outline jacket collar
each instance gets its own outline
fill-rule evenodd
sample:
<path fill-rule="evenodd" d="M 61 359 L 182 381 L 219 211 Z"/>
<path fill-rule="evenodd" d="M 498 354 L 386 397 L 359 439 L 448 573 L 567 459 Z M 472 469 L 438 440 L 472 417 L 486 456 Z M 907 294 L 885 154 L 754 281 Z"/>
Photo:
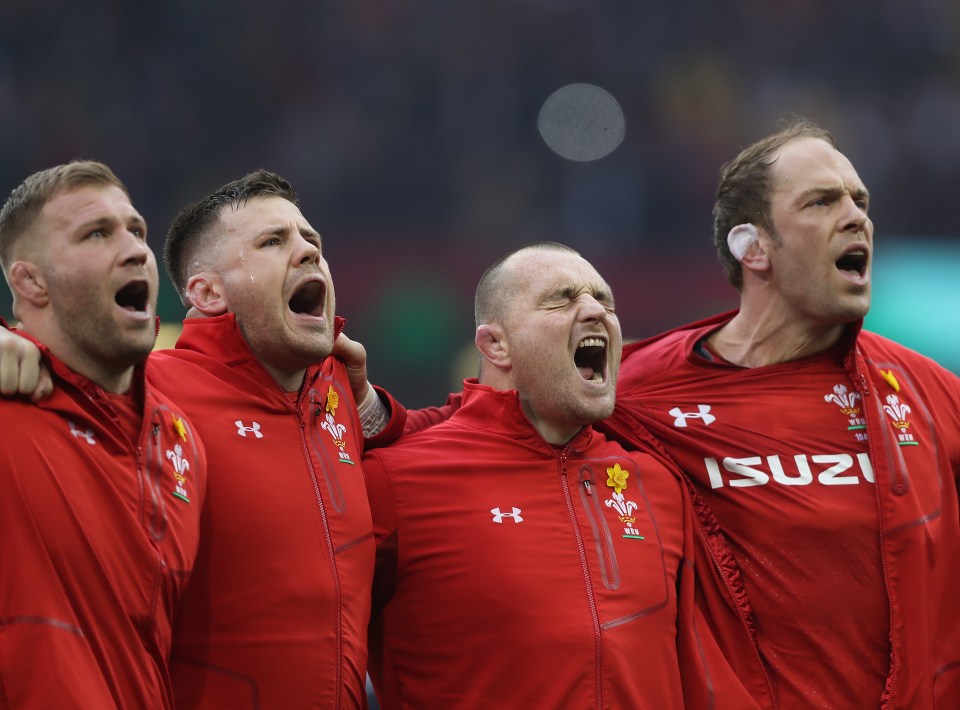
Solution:
<path fill-rule="evenodd" d="M 188 318 L 184 320 L 182 332 L 176 343 L 176 349 L 197 352 L 227 366 L 238 370 L 264 384 L 279 389 L 274 379 L 252 352 L 239 327 L 234 313 L 227 313 L 216 317 Z M 334 340 L 342 332 L 346 322 L 342 317 L 334 316 Z M 307 369 L 306 377 L 308 384 L 318 376 L 320 361 Z"/>
<path fill-rule="evenodd" d="M 535 440 L 545 446 L 559 450 L 565 448 L 580 450 L 586 448 L 592 437 L 599 436 L 590 425 L 578 432 L 566 446 L 555 446 L 546 441 L 523 412 L 518 391 L 514 390 L 498 390 L 486 385 L 480 384 L 475 377 L 464 380 L 462 407 L 453 415 L 458 422 L 472 428 L 481 429 L 499 435 L 518 440 Z"/>
<path fill-rule="evenodd" d="M 694 361 L 700 364 L 705 363 L 695 352 L 698 343 L 730 320 L 737 314 L 739 310 L 730 310 L 673 329 L 640 341 L 624 346 L 623 355 L 624 359 L 635 351 L 640 350 L 656 342 L 675 334 L 682 337 L 684 345 L 683 351 L 689 361 Z M 859 334 L 863 328 L 862 318 L 847 325 L 839 341 L 825 352 L 835 352 L 841 363 L 849 363 L 853 355 Z M 711 363 L 718 367 L 739 367 L 722 363 Z M 820 352 L 809 357 L 820 357 L 824 354 Z"/>
<path fill-rule="evenodd" d="M 64 390 L 63 385 L 68 385 L 82 393 L 88 399 L 101 404 L 108 401 L 107 392 L 102 386 L 85 376 L 73 370 L 51 352 L 47 346 L 25 331 L 18 330 L 16 334 L 33 342 L 40 350 L 42 359 L 49 369 L 55 381 L 53 395 L 37 403 L 40 408 L 55 410 L 71 409 L 72 396 Z M 144 368 L 145 362 L 143 361 L 135 365 L 130 392 L 135 395 L 137 401 L 142 403 L 145 387 Z"/>

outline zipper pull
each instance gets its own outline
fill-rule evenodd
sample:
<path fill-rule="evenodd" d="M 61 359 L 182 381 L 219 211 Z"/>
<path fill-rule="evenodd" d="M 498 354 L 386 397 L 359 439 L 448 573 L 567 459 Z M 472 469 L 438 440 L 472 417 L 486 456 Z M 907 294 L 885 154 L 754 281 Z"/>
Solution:
<path fill-rule="evenodd" d="M 583 482 L 585 488 L 588 495 L 593 496 L 591 483 L 589 479 L 585 479 Z"/>

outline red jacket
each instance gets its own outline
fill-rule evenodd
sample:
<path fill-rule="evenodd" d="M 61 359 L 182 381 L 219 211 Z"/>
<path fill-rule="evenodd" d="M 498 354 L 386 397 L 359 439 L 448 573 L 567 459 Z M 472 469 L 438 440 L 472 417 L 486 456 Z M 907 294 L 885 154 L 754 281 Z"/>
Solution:
<path fill-rule="evenodd" d="M 713 677 L 703 663 L 714 656 L 693 617 L 693 515 L 676 476 L 651 455 L 628 452 L 587 427 L 563 448 L 547 444 L 523 414 L 516 391 L 497 391 L 467 380 L 462 407 L 449 420 L 364 457 L 378 550 L 371 638 L 371 675 L 384 709 L 458 707 L 680 708 L 684 701 L 680 670 L 688 673 L 699 694 L 689 707 L 712 708 L 710 688 L 715 684 L 730 685 L 727 678 Z"/>
<path fill-rule="evenodd" d="M 954 595 L 960 567 L 960 517 L 957 492 L 960 467 L 960 380 L 930 360 L 879 336 L 854 327 L 835 349 L 806 359 L 760 368 L 741 368 L 695 354 L 696 343 L 733 316 L 724 314 L 624 348 L 616 412 L 603 427 L 626 443 L 649 429 L 683 468 L 719 520 L 755 610 L 759 642 L 785 707 L 817 700 L 831 707 L 960 708 L 960 611 Z M 859 687 L 873 687 L 870 697 L 848 697 Z M 846 689 L 846 675 L 859 680 Z"/>
<path fill-rule="evenodd" d="M 53 395 L 37 405 L 5 398 L 0 406 L 0 559 L 0 708 L 172 708 L 172 697 L 167 662 L 171 642 L 173 615 L 193 568 L 205 487 L 205 455 L 194 434 L 193 426 L 177 407 L 145 385 L 142 368 L 136 370 L 133 387 L 138 400 L 143 402 L 143 421 L 138 440 L 130 440 L 125 419 L 98 385 L 68 369 L 41 346 L 56 383 Z"/>
<path fill-rule="evenodd" d="M 360 463 L 363 436 L 343 364 L 331 357 L 309 370 L 294 404 L 250 352 L 232 316 L 187 320 L 176 349 L 153 355 L 152 380 L 190 412 L 207 447 L 212 468 L 195 579 L 186 596 L 176 629 L 172 665 L 178 708 L 351 708 L 365 705 L 366 633 L 374 558 L 372 527 Z"/>

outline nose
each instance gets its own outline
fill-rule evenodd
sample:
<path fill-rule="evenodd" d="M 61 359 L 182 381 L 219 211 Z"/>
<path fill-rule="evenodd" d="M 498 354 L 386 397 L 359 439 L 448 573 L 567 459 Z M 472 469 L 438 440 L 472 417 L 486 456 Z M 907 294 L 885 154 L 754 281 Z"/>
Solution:
<path fill-rule="evenodd" d="M 589 322 L 594 322 L 603 323 L 609 314 L 606 308 L 595 298 L 588 294 L 583 294 L 581 298 L 581 303 L 580 316 L 582 320 Z"/>
<path fill-rule="evenodd" d="M 128 230 L 123 230 L 123 242 L 122 263 L 125 265 L 143 265 L 147 263 L 151 251 L 144 238 Z"/>
<path fill-rule="evenodd" d="M 311 263 L 319 263 L 320 251 L 318 247 L 314 242 L 307 239 L 302 235 L 298 235 L 296 239 L 295 257 L 296 261 L 299 265 L 305 265 Z"/>
<path fill-rule="evenodd" d="M 854 232 L 859 232 L 864 230 L 865 226 L 869 220 L 866 210 L 862 207 L 851 197 L 847 196 L 845 199 L 845 204 L 847 208 L 847 214 L 844 215 L 843 231 Z"/>

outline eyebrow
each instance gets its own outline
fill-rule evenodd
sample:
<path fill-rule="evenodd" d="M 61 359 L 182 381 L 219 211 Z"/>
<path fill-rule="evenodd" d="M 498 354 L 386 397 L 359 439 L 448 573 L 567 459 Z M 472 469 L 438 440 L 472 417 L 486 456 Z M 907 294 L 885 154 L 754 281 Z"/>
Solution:
<path fill-rule="evenodd" d="M 105 216 L 97 217 L 81 223 L 76 228 L 77 233 L 85 233 L 95 228 L 114 225 L 119 223 L 125 225 L 132 223 L 146 230 L 147 225 L 145 220 L 141 215 L 136 215 L 128 219 L 118 219 L 112 216 Z"/>
<path fill-rule="evenodd" d="M 259 232 L 258 237 L 269 235 L 282 236 L 289 232 L 289 225 L 283 224 L 265 228 Z M 315 230 L 309 227 L 297 226 L 296 230 L 301 236 L 315 238 L 318 242 L 322 243 L 322 236 Z"/>
<path fill-rule="evenodd" d="M 836 199 L 848 192 L 854 200 L 861 199 L 869 201 L 869 191 L 864 187 L 857 187 L 849 190 L 834 186 L 828 187 L 816 187 L 806 190 L 798 196 L 797 202 L 802 203 L 815 196 L 822 196 Z"/>
<path fill-rule="evenodd" d="M 550 299 L 559 297 L 573 301 L 582 293 L 588 293 L 594 297 L 597 301 L 613 304 L 614 300 L 612 292 L 607 288 L 597 286 L 588 284 L 582 287 L 576 287 L 569 285 L 558 288 L 546 295 Z"/>

